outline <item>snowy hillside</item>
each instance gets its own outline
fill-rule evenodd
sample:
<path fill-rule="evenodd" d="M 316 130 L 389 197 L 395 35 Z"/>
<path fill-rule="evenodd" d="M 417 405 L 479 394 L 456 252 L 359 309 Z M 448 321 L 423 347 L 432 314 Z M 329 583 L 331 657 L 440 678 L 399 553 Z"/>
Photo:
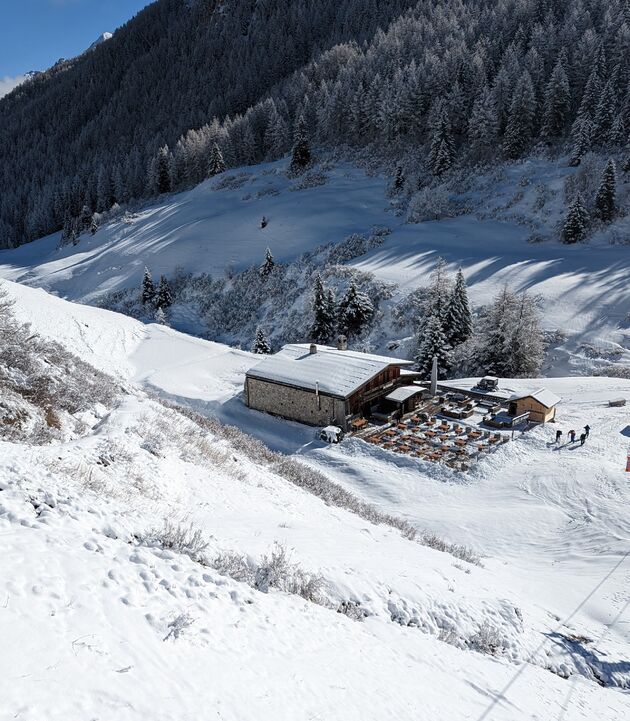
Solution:
<path fill-rule="evenodd" d="M 111 375 L 116 400 L 81 413 L 81 426 L 61 418 L 68 435 L 37 445 L 0 440 L 0 528 L 4 551 L 0 556 L 5 641 L 0 656 L 3 708 L 26 719 L 110 718 L 183 720 L 217 709 L 222 719 L 321 717 L 329 719 L 395 719 L 430 712 L 435 721 L 486 718 L 512 721 L 534 717 L 619 721 L 627 712 L 629 634 L 622 614 L 627 611 L 628 485 L 623 473 L 627 428 L 624 410 L 603 407 L 610 393 L 630 395 L 630 382 L 563 378 L 548 384 L 564 398 L 558 414 L 563 425 L 592 424 L 592 438 L 583 450 L 551 449 L 543 429 L 507 445 L 469 476 L 460 476 L 350 440 L 335 448 L 313 441 L 313 430 L 247 410 L 239 398 L 245 370 L 257 361 L 252 355 L 97 309 L 71 304 L 34 289 L 3 282 L 19 322 L 32 322 L 31 334 L 60 341 L 66 349 Z M 161 405 L 158 396 L 200 411 L 200 416 Z M 429 532 L 456 545 L 441 553 Z M 241 432 L 256 434 L 272 446 L 270 451 Z M 329 478 L 354 494 L 339 495 Z M 414 538 L 399 516 L 418 529 Z M 5 358 L 0 347 L 0 383 Z"/>
<path fill-rule="evenodd" d="M 277 262 L 288 264 L 293 296 L 280 288 L 280 299 L 241 310 L 229 329 L 225 321 L 227 297 L 210 306 L 217 289 L 209 283 L 196 287 L 193 281 L 172 308 L 173 327 L 250 347 L 257 324 L 264 326 L 277 344 L 304 339 L 310 319 L 311 286 L 308 277 L 324 260 L 315 250 L 328 243 L 339 244 L 353 234 L 361 234 L 366 242 L 345 265 L 360 272 L 359 282 L 370 287 L 379 300 L 382 313 L 367 343 L 378 350 L 402 343 L 401 354 L 413 352 L 404 343 L 413 330 L 397 325 L 394 315 L 410 293 L 427 284 L 438 257 L 444 257 L 452 270 L 463 267 L 473 307 L 486 306 L 503 286 L 541 296 L 543 327 L 557 337 L 544 368 L 545 375 L 583 374 L 608 363 L 628 361 L 630 294 L 626 280 L 630 267 L 625 245 L 610 244 L 628 237 L 629 227 L 624 217 L 605 227 L 586 244 L 564 245 L 558 242 L 563 212 L 563 185 L 580 181 L 582 170 L 569 169 L 565 161 L 529 161 L 489 173 L 446 188 L 448 207 L 415 198 L 408 212 L 398 197 L 388 198 L 389 180 L 346 164 L 327 164 L 310 175 L 310 183 L 286 178 L 284 161 L 234 171 L 185 192 L 104 222 L 94 236 L 84 232 L 76 246 L 59 247 L 59 233 L 0 255 L 0 276 L 43 288 L 70 299 L 95 304 L 128 289 L 126 304 L 135 302 L 145 264 L 156 277 L 206 273 L 218 280 L 239 271 L 261 263 L 269 246 Z M 437 207 L 441 219 L 406 222 L 430 217 Z M 348 283 L 336 269 L 332 282 Z M 263 215 L 269 224 L 260 228 Z"/>

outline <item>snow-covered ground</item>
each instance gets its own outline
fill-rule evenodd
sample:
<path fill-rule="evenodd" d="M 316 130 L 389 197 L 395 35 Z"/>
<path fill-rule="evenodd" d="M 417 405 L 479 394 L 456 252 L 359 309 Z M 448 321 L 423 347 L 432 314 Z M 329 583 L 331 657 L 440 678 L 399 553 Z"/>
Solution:
<path fill-rule="evenodd" d="M 91 303 L 113 291 L 139 286 L 145 264 L 154 274 L 172 276 L 177 268 L 194 273 L 222 274 L 228 268 L 240 269 L 262 262 L 267 245 L 278 261 L 288 262 L 324 243 L 339 242 L 352 233 L 369 234 L 374 226 L 393 230 L 380 247 L 351 262 L 354 267 L 374 274 L 378 279 L 395 284 L 393 303 L 415 288 L 425 285 L 439 255 L 445 258 L 453 269 L 463 267 L 474 306 L 486 305 L 503 285 L 542 296 L 544 328 L 568 336 L 547 360 L 546 375 L 586 375 L 593 366 L 592 355 L 613 358 L 618 362 L 630 362 L 629 340 L 630 284 L 630 257 L 624 244 L 611 245 L 609 241 L 626 242 L 630 236 L 627 220 L 621 219 L 605 232 L 596 231 L 589 243 L 566 247 L 557 241 L 564 211 L 563 184 L 575 170 L 566 167 L 566 162 L 532 160 L 480 177 L 458 199 L 472 212 L 455 218 L 408 224 L 386 197 L 387 178 L 369 174 L 348 164 L 337 164 L 324 171 L 325 184 L 298 190 L 283 172 L 286 160 L 232 171 L 219 179 L 208 181 L 187 192 L 165 198 L 102 226 L 94 237 L 84 234 L 77 246 L 58 249 L 59 233 L 11 251 L 0 252 L 0 277 L 43 288 L 68 299 Z M 194 327 L 180 308 L 175 315 L 175 324 L 187 330 Z M 259 226 L 263 214 L 269 219 L 266 229 Z M 533 236 L 545 242 L 527 242 Z"/>
<path fill-rule="evenodd" d="M 249 354 L 94 308 L 68 303 L 36 289 L 3 283 L 16 302 L 15 314 L 92 364 L 125 382 L 118 406 L 94 419 L 90 430 L 65 442 L 35 447 L 0 441 L 0 618 L 4 619 L 0 669 L 0 707 L 6 717 L 50 721 L 88 718 L 178 720 L 215 716 L 221 719 L 395 719 L 427 716 L 437 721 L 546 719 L 619 721 L 628 715 L 630 672 L 630 557 L 629 484 L 624 470 L 629 431 L 626 409 L 606 407 L 610 397 L 630 396 L 630 381 L 582 378 L 552 379 L 544 384 L 562 397 L 557 426 L 566 431 L 590 423 L 592 435 L 583 449 L 551 446 L 551 431 L 544 427 L 512 441 L 466 476 L 395 455 L 351 439 L 334 448 L 315 441 L 313 429 L 248 411 L 239 398 L 245 370 L 258 360 Z M 483 556 L 480 567 L 406 538 L 388 525 L 375 525 L 346 509 L 327 505 L 253 457 L 247 444 L 205 430 L 146 396 L 140 386 L 234 424 L 334 479 L 358 496 L 452 542 L 465 543 Z M 326 579 L 324 606 L 278 591 L 263 593 L 150 539 L 166 519 L 198 527 L 208 544 L 208 559 L 231 549 L 257 560 L 278 542 L 290 549 L 294 563 Z M 343 601 L 358 602 L 368 616 L 361 622 L 334 611 Z M 522 380 L 502 382 L 512 389 L 532 387 Z"/>

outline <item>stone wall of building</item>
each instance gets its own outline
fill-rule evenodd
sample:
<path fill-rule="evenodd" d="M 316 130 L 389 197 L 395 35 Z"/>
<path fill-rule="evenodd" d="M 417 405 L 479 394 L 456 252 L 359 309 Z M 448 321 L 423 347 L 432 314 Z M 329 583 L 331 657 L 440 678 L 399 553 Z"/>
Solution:
<path fill-rule="evenodd" d="M 345 428 L 345 401 L 321 394 L 317 395 L 313 392 L 287 386 L 255 378 L 247 378 L 245 385 L 246 404 L 251 408 L 277 415 L 311 425 L 322 426 L 333 424 Z"/>

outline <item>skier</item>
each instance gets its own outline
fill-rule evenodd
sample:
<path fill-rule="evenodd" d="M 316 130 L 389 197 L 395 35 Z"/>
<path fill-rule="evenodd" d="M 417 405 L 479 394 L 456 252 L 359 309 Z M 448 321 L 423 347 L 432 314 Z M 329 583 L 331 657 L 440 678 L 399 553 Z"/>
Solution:
<path fill-rule="evenodd" d="M 590 427 L 587 423 L 584 428 L 585 433 L 585 437 L 588 438 L 590 434 Z"/>
<path fill-rule="evenodd" d="M 581 446 L 583 446 L 587 437 L 585 433 L 582 433 L 580 436 L 580 442 Z"/>
<path fill-rule="evenodd" d="M 576 431 L 574 430 L 570 430 L 569 433 L 570 438 L 570 442 L 573 443 L 575 442 Z"/>
<path fill-rule="evenodd" d="M 562 435 L 562 431 L 557 429 L 555 439 L 556 444 L 558 444 L 560 441 Z"/>
<path fill-rule="evenodd" d="M 263 216 L 260 222 L 260 226 L 263 230 L 268 225 L 268 221 L 266 217 L 267 216 Z"/>

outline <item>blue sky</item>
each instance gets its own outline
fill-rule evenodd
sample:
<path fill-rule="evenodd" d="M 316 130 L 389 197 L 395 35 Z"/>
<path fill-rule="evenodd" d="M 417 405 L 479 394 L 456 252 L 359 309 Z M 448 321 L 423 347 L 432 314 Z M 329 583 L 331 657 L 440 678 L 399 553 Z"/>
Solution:
<path fill-rule="evenodd" d="M 49 67 L 61 57 L 71 58 L 83 51 L 103 32 L 112 32 L 148 4 L 151 0 L 2 0 L 2 10 L 0 14 L 0 81 L 7 81 L 31 70 L 41 70 Z"/>

